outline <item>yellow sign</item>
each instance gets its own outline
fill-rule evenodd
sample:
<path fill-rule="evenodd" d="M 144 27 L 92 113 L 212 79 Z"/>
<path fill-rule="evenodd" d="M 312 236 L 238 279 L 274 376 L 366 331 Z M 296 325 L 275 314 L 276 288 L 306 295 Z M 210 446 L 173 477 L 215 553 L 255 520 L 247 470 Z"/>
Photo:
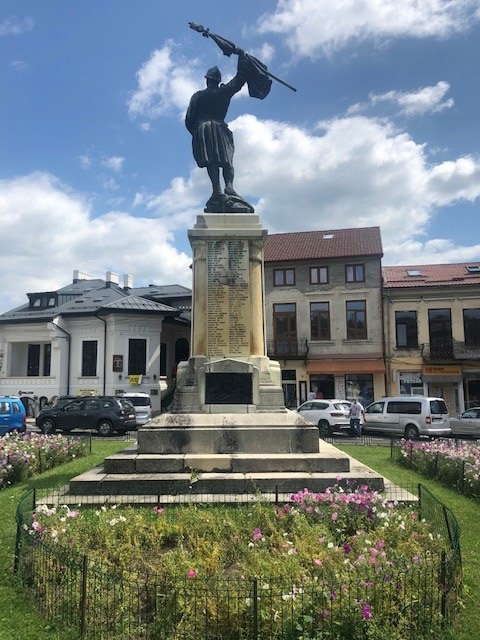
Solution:
<path fill-rule="evenodd" d="M 460 365 L 424 365 L 423 370 L 423 375 L 436 376 L 434 375 L 441 376 L 462 376 L 462 369 Z"/>
<path fill-rule="evenodd" d="M 138 374 L 140 375 L 130 375 L 129 378 L 129 382 L 131 386 L 137 386 L 141 384 L 142 382 L 142 374 Z"/>

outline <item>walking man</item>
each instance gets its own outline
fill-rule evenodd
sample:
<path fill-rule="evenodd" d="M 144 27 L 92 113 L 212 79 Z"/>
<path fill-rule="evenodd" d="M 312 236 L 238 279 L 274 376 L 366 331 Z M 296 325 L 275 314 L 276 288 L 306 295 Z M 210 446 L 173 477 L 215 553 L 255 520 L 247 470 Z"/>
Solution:
<path fill-rule="evenodd" d="M 364 409 L 363 405 L 354 397 L 351 404 L 349 412 L 350 424 L 350 428 L 352 435 L 361 436 L 361 418 L 365 419 Z"/>

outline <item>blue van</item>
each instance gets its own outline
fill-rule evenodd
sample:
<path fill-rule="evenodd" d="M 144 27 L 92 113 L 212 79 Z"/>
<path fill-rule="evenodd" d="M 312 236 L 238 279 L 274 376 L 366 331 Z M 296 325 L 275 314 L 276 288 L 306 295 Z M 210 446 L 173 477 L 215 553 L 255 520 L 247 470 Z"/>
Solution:
<path fill-rule="evenodd" d="M 19 397 L 13 396 L 0 396 L 0 436 L 2 436 L 9 432 L 14 431 L 21 433 L 26 433 L 26 413 L 24 405 Z"/>

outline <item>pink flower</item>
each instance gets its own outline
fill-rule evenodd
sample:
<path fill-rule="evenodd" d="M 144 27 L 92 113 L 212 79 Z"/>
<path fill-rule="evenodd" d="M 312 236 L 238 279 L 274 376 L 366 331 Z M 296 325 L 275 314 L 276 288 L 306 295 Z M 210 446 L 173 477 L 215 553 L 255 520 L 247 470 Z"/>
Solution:
<path fill-rule="evenodd" d="M 164 509 L 157 506 L 154 506 L 153 509 L 159 516 L 164 514 Z"/>
<path fill-rule="evenodd" d="M 318 559 L 314 559 L 313 562 L 316 566 L 322 566 L 323 564 L 323 562 L 322 561 Z"/>
<path fill-rule="evenodd" d="M 263 539 L 263 535 L 260 529 L 261 528 L 256 527 L 253 532 L 252 535 L 252 541 L 255 542 L 259 540 Z"/>
<path fill-rule="evenodd" d="M 334 521 L 336 521 L 338 517 L 338 513 L 336 512 L 334 512 L 333 514 L 332 512 L 331 519 Z"/>
<path fill-rule="evenodd" d="M 362 617 L 366 620 L 371 619 L 372 615 L 371 608 L 369 604 L 363 604 L 361 605 Z"/>
<path fill-rule="evenodd" d="M 187 575 L 188 578 L 195 578 L 196 576 L 196 572 L 192 569 L 190 569 Z"/>

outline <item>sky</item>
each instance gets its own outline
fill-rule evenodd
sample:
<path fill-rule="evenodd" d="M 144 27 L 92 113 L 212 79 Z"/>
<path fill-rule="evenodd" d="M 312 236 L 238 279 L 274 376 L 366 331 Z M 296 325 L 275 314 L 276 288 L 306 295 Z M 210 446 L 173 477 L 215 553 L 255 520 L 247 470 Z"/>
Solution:
<path fill-rule="evenodd" d="M 26 302 L 26 293 L 54 290 L 70 283 L 74 269 L 95 278 L 104 278 L 107 271 L 134 276 L 134 286 L 177 284 L 191 286 L 191 250 L 187 235 L 212 193 L 206 170 L 197 167 L 191 153 L 191 137 L 183 122 L 191 94 L 204 87 L 207 68 L 218 65 L 226 82 L 236 73 L 237 56 L 226 57 L 212 40 L 189 28 L 189 21 L 201 24 L 262 60 L 271 72 L 297 89 L 296 93 L 275 80 L 265 100 L 250 98 L 245 86 L 233 99 L 226 119 L 235 139 L 235 189 L 252 204 L 269 233 L 380 226 L 386 265 L 480 261 L 479 207 L 480 201 L 480 0 L 241 0 L 180 0 L 2 0 L 0 7 L 0 219 L 2 226 L 0 260 L 0 314 Z"/>

